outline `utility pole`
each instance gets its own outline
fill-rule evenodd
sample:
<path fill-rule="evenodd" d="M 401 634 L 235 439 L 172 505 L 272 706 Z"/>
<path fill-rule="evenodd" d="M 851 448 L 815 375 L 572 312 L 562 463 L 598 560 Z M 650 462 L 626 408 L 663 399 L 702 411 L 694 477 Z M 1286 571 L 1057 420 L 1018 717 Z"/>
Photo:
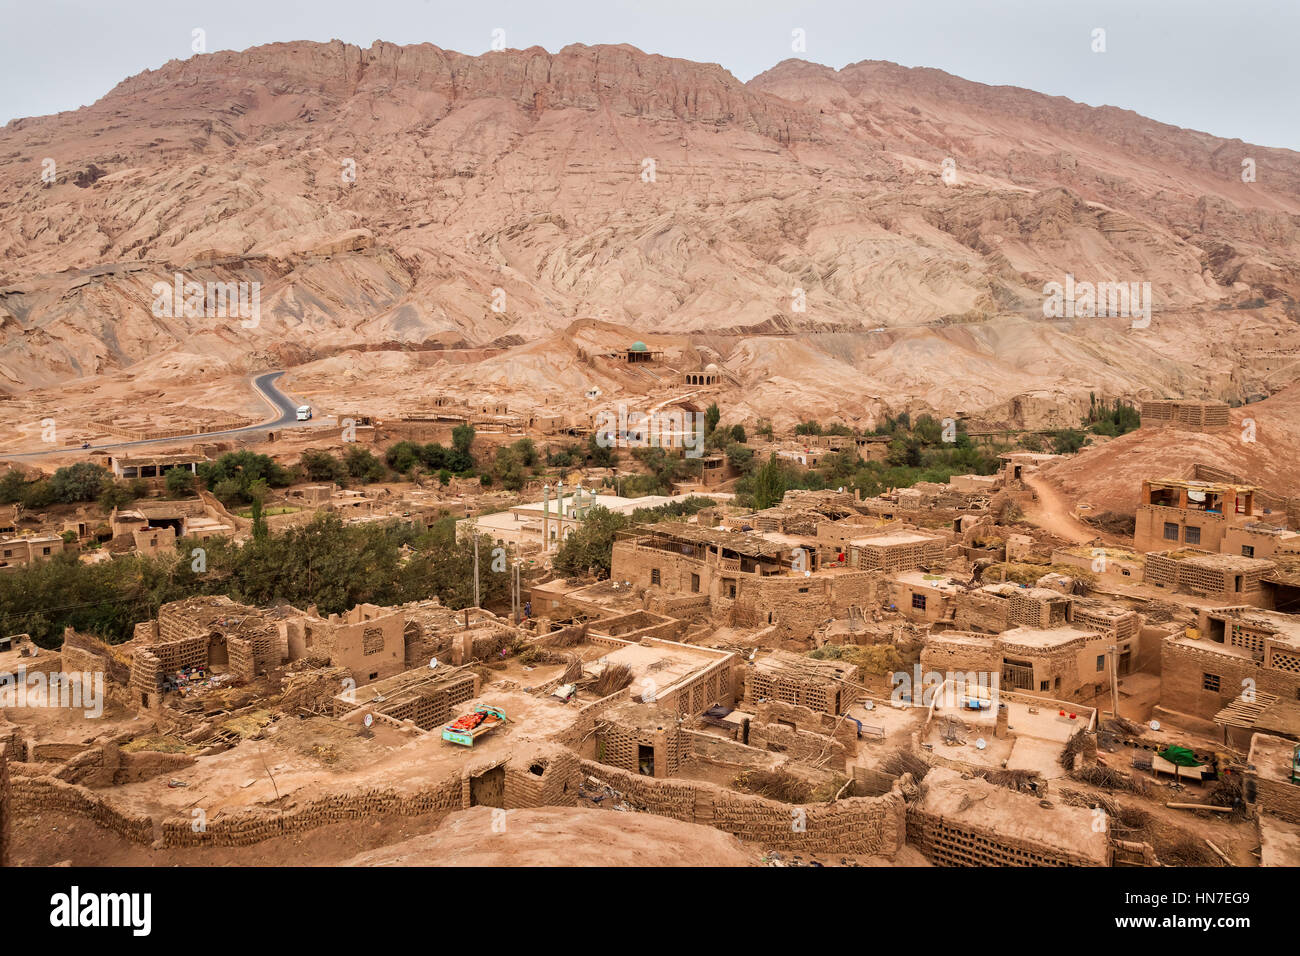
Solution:
<path fill-rule="evenodd" d="M 474 538 L 474 599 L 475 607 L 481 607 L 480 598 L 479 569 L 479 542 L 477 532 L 475 529 Z"/>
<path fill-rule="evenodd" d="M 1118 708 L 1119 702 L 1117 670 L 1118 657 L 1118 649 L 1116 645 L 1111 645 L 1108 649 L 1108 653 L 1110 660 L 1110 678 L 1113 716 L 1117 721 L 1119 718 Z"/>

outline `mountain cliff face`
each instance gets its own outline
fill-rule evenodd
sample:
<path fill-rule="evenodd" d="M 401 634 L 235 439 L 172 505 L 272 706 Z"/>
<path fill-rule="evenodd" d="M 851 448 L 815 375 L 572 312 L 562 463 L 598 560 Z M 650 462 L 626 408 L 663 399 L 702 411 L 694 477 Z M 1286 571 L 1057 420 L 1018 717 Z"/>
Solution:
<path fill-rule="evenodd" d="M 629 327 L 629 334 L 708 337 L 752 414 L 872 417 L 884 408 L 924 407 L 1009 421 L 1068 421 L 1088 395 L 1191 394 L 1228 398 L 1266 395 L 1295 381 L 1300 260 L 1300 155 L 1170 127 L 1130 113 L 873 61 L 836 70 L 789 60 L 744 85 L 720 67 L 648 55 L 628 46 L 515 50 L 472 57 L 425 45 L 358 48 L 334 40 L 202 55 L 127 79 L 90 108 L 13 122 L 0 131 L 0 387 L 14 394 L 99 375 L 190 383 L 274 365 L 332 368 L 336 355 L 369 381 L 419 391 L 448 374 L 393 351 L 509 345 L 487 363 L 456 363 L 450 383 L 468 389 L 489 381 L 529 402 L 563 405 L 586 380 L 555 382 L 573 323 L 590 318 Z M 1043 318 L 1044 284 L 1078 280 L 1151 283 L 1152 323 L 1136 330 L 1126 318 Z M 261 322 L 153 314 L 154 284 L 180 274 L 196 282 L 259 282 Z M 1255 182 L 1242 182 L 1243 160 L 1254 163 Z"/>

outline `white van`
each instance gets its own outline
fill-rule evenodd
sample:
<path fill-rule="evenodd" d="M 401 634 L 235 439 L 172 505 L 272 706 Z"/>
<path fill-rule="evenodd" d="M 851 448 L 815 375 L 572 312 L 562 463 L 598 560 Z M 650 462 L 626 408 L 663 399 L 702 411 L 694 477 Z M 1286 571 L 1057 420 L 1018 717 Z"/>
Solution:
<path fill-rule="evenodd" d="M 296 415 L 298 421 L 306 421 L 312 419 L 312 410 L 310 405 L 304 405 L 297 408 Z"/>

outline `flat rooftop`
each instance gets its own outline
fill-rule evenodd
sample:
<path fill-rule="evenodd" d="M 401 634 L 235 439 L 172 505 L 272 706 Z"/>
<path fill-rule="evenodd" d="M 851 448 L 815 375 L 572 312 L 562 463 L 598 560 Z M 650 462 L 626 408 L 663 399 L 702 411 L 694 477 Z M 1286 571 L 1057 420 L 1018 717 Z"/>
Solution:
<path fill-rule="evenodd" d="M 877 535 L 870 535 L 858 538 L 850 539 L 849 543 L 854 546 L 885 547 L 943 541 L 939 536 L 912 531 L 898 531 Z"/>
<path fill-rule="evenodd" d="M 999 638 L 1003 643 L 1035 648 L 1045 648 L 1058 647 L 1076 641 L 1085 641 L 1097 639 L 1102 636 L 1096 631 L 1065 626 L 1054 628 L 1038 628 L 1021 626 L 1000 633 Z"/>
<path fill-rule="evenodd" d="M 1104 864 L 1109 860 L 1108 834 L 1095 831 L 1093 811 L 1087 808 L 1072 807 L 1056 801 L 1050 809 L 1041 806 L 1037 798 L 994 785 L 980 778 L 964 779 L 955 770 L 940 767 L 930 770 L 923 782 L 923 793 L 917 805 L 918 810 L 975 829 L 996 832 L 1005 842 L 1022 841 L 1053 847 Z"/>

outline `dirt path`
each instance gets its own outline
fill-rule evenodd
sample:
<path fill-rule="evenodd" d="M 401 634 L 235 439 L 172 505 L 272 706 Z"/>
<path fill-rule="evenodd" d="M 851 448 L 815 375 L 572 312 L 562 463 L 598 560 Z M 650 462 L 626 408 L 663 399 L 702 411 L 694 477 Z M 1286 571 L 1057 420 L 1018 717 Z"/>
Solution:
<path fill-rule="evenodd" d="M 1103 537 L 1098 531 L 1083 524 L 1072 516 L 1068 505 L 1059 491 L 1040 475 L 1026 475 L 1023 480 L 1037 494 L 1037 501 L 1025 505 L 1026 520 L 1062 538 L 1077 544 L 1087 543 Z"/>

